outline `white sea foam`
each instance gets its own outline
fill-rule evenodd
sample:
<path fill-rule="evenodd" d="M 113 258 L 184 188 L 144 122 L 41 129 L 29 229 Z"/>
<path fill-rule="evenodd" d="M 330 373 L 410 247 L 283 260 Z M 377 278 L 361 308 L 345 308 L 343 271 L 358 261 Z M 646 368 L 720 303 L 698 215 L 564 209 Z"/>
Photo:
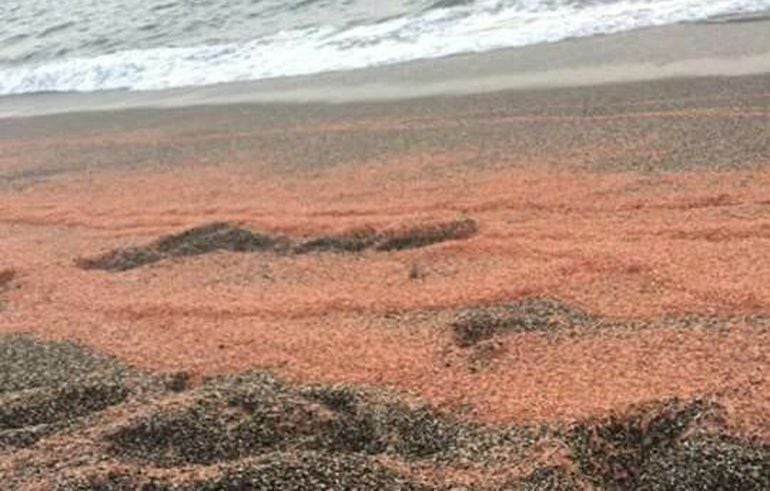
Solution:
<path fill-rule="evenodd" d="M 91 91 L 123 89 L 134 90 L 154 90 L 345 70 L 462 53 L 484 51 L 629 30 L 637 28 L 700 20 L 720 15 L 730 15 L 770 9 L 770 0 L 601 0 L 578 3 L 568 0 L 478 0 L 471 4 L 441 9 L 433 9 L 376 23 L 344 28 L 325 26 L 291 30 L 243 42 L 205 46 L 127 50 L 86 58 L 70 58 L 29 65 L 0 66 L 0 95 L 40 92 Z"/>

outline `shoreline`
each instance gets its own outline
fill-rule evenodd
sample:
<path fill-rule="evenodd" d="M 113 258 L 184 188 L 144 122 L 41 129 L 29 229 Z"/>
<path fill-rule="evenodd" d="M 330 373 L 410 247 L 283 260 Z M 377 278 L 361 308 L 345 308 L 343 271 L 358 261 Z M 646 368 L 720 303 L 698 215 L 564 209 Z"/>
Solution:
<path fill-rule="evenodd" d="M 0 119 L 76 112 L 217 105 L 278 103 L 283 104 L 372 102 L 489 93 L 511 90 L 530 90 L 596 86 L 681 78 L 732 77 L 756 75 L 770 72 L 770 20 L 760 17 L 747 22 L 736 21 L 684 24 L 648 28 L 617 34 L 565 40 L 560 42 L 505 49 L 340 72 L 329 72 L 312 75 L 143 92 L 115 91 L 88 93 L 48 93 L 0 97 Z"/>

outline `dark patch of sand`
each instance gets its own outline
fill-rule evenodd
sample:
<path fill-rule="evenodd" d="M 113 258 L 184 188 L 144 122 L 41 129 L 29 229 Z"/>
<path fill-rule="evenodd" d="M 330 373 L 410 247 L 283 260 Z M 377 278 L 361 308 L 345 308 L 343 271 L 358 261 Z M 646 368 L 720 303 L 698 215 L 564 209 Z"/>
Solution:
<path fill-rule="evenodd" d="M 468 360 L 470 370 L 475 372 L 490 365 L 493 361 L 508 352 L 509 345 L 516 342 L 515 334 L 535 333 L 558 336 L 566 334 L 571 336 L 625 333 L 666 328 L 685 331 L 699 329 L 725 333 L 737 325 L 749 325 L 767 329 L 770 325 L 770 317 L 763 315 L 748 315 L 738 316 L 691 314 L 667 315 L 655 318 L 614 318 L 588 313 L 577 307 L 553 298 L 541 297 L 529 297 L 514 302 L 468 308 L 458 311 L 448 326 L 452 342 Z"/>
<path fill-rule="evenodd" d="M 358 252 L 371 248 L 378 251 L 389 251 L 419 248 L 450 240 L 468 239 L 478 231 L 477 223 L 471 219 L 462 219 L 379 233 L 372 230 L 359 230 L 335 236 L 324 236 L 306 240 L 294 246 L 286 237 L 250 231 L 227 223 L 217 222 L 192 228 L 177 234 L 166 235 L 146 246 L 121 248 L 93 258 L 80 258 L 75 263 L 83 269 L 98 269 L 117 272 L 129 270 L 171 258 L 201 255 L 220 250 L 235 252 L 264 252 L 268 251 L 299 254 L 314 252 Z"/>
<path fill-rule="evenodd" d="M 264 234 L 255 233 L 224 223 L 217 222 L 193 228 L 177 234 L 165 236 L 146 246 L 117 249 L 95 258 L 78 260 L 77 264 L 84 269 L 99 269 L 111 271 L 124 271 L 150 264 L 169 258 L 199 255 L 219 250 L 225 250 L 237 252 L 253 252 L 279 249 L 285 240 Z"/>
<path fill-rule="evenodd" d="M 595 485 L 608 489 L 726 489 L 757 490 L 770 486 L 770 444 L 741 442 L 724 432 L 723 408 L 703 400 L 682 401 L 674 400 L 634 408 L 626 414 L 607 418 L 598 422 L 579 422 L 567 432 L 567 439 L 578 467 Z"/>
<path fill-rule="evenodd" d="M 142 374 L 71 344 L 42 343 L 26 338 L 3 338 L 1 362 L 14 367 L 6 374 L 3 397 L 25 402 L 28 412 L 18 403 L 2 406 L 0 425 L 33 431 L 52 422 L 59 424 L 18 444 L 0 449 L 0 470 L 10 487 L 53 487 L 57 489 L 235 490 L 240 489 L 398 489 L 402 490 L 495 489 L 572 489 L 589 487 L 663 489 L 766 489 L 770 482 L 770 444 L 742 439 L 732 434 L 720 405 L 702 399 L 654 401 L 608 417 L 570 423 L 557 421 L 537 427 L 496 427 L 465 421 L 424 404 L 379 389 L 344 386 L 301 385 L 285 382 L 266 372 L 254 371 L 238 375 L 212 378 L 181 392 L 168 385 L 169 376 Z M 22 357 L 33 376 L 28 378 L 17 366 Z M 56 383 L 62 376 L 73 379 L 65 388 Z M 35 465 L 45 466 L 45 473 L 35 472 Z"/>
<path fill-rule="evenodd" d="M 555 331 L 567 328 L 586 326 L 593 318 L 581 310 L 551 299 L 530 298 L 505 305 L 484 307 L 468 309 L 460 312 L 451 325 L 453 337 L 457 345 L 461 347 L 469 347 L 500 334 L 541 331 Z"/>
<path fill-rule="evenodd" d="M 472 219 L 463 219 L 447 222 L 417 227 L 385 234 L 381 242 L 375 245 L 375 249 L 381 251 L 385 251 L 411 249 L 423 247 L 450 240 L 457 240 L 466 239 L 476 234 L 478 230 L 478 224 Z"/>
<path fill-rule="evenodd" d="M 5 449 L 32 445 L 42 437 L 54 433 L 80 421 L 90 414 L 123 402 L 137 383 L 135 374 L 113 359 L 95 355 L 71 343 L 44 343 L 25 337 L 4 337 L 0 342 L 0 453 Z"/>

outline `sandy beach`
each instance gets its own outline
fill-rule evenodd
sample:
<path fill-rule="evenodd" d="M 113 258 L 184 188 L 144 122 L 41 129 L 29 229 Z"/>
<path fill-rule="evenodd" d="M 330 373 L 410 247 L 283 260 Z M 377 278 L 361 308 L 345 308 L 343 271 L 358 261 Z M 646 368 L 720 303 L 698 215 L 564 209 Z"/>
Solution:
<path fill-rule="evenodd" d="M 435 62 L 412 95 L 379 97 L 330 97 L 346 92 L 337 75 L 286 83 L 302 99 L 283 103 L 272 86 L 187 91 L 190 107 L 173 107 L 171 95 L 42 96 L 1 102 L 0 135 L 0 355 L 0 479 L 20 489 L 137 489 L 237 489 L 241 486 L 352 489 L 672 489 L 673 484 L 758 489 L 770 484 L 770 77 L 766 72 L 768 23 L 684 26 L 537 48 L 523 59 L 524 72 L 495 73 L 517 53 L 477 55 L 476 82 L 435 83 L 456 59 Z M 697 31 L 724 40 L 737 31 L 754 41 L 734 45 L 693 43 L 678 57 L 661 48 L 648 62 L 660 69 L 660 79 L 627 69 L 616 75 L 606 65 L 623 53 Z M 520 75 L 545 72 L 525 60 L 553 60 L 553 74 L 587 74 L 580 86 L 544 87 L 543 78 Z M 569 65 L 584 43 L 607 46 L 592 64 Z M 740 72 L 711 73 L 695 60 L 718 59 Z M 33 116 L 55 102 L 85 111 Z M 391 68 L 392 80 L 403 80 L 410 67 Z M 353 74 L 345 83 L 367 86 Z"/>

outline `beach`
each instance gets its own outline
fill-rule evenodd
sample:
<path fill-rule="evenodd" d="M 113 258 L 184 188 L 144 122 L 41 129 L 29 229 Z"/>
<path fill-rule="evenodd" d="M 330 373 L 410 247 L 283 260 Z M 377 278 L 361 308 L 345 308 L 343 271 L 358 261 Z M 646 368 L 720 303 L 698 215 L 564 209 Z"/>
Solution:
<path fill-rule="evenodd" d="M 282 484 L 288 489 L 611 489 L 688 487 L 760 489 L 770 484 L 770 60 L 768 20 L 685 25 L 349 72 L 151 93 L 41 94 L 0 99 L 0 294 L 1 374 L 0 479 L 22 489 L 93 489 L 110 484 L 116 489 L 271 489 Z"/>

